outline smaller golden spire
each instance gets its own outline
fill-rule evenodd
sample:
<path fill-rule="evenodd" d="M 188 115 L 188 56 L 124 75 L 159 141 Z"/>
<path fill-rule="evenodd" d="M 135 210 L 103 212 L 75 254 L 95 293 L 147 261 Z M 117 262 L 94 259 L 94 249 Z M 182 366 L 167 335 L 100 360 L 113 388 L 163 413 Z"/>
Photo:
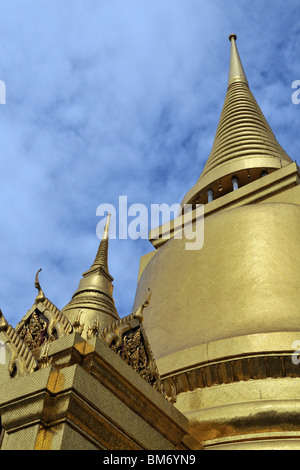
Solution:
<path fill-rule="evenodd" d="M 96 329 L 101 329 L 119 318 L 115 305 L 113 297 L 113 277 L 110 275 L 108 267 L 108 245 L 110 220 L 111 214 L 108 214 L 103 236 L 98 249 L 94 262 L 88 271 L 84 272 L 77 289 L 69 303 L 61 311 L 76 328 L 82 327 L 82 336 L 89 336 Z"/>
<path fill-rule="evenodd" d="M 111 214 L 108 214 L 106 224 L 104 230 L 103 236 L 98 249 L 94 262 L 91 267 L 90 270 L 92 270 L 101 266 L 104 269 L 108 272 L 108 248 L 109 230 Z"/>
<path fill-rule="evenodd" d="M 239 81 L 237 82 L 242 82 L 248 85 L 248 83 L 238 51 L 236 44 L 237 37 L 234 33 L 229 36 L 229 40 L 231 43 L 231 50 L 230 63 L 228 83 L 228 87 L 234 82 Z"/>

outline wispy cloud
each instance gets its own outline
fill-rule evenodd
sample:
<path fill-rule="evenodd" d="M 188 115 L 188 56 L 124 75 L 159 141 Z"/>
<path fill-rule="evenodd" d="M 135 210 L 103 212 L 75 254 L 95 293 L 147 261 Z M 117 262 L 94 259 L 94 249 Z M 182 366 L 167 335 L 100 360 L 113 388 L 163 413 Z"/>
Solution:
<path fill-rule="evenodd" d="M 117 204 L 119 195 L 127 194 L 129 203 L 178 203 L 196 181 L 209 154 L 225 95 L 229 60 L 228 33 L 235 32 L 238 36 L 238 45 L 251 88 L 281 144 L 294 159 L 298 154 L 297 133 L 299 128 L 300 108 L 291 104 L 291 82 L 300 78 L 299 61 L 299 8 L 297 0 L 267 2 L 262 0 L 225 2 L 221 1 L 177 0 L 151 1 L 98 1 L 54 0 L 50 2 L 3 0 L 1 4 L 0 35 L 0 79 L 5 81 L 7 88 L 7 104 L 0 107 L 1 156 L 0 161 L 0 227 L 1 231 L 0 306 L 10 322 L 14 325 L 31 306 L 35 297 L 34 274 L 42 266 L 41 282 L 46 295 L 61 308 L 67 303 L 75 290 L 82 274 L 93 261 L 99 241 L 96 237 L 96 207 L 103 202 Z M 130 313 L 134 298 L 140 256 L 153 248 L 148 241 L 114 240 L 110 242 L 109 260 L 110 270 L 115 279 L 115 302 L 121 316 Z"/>

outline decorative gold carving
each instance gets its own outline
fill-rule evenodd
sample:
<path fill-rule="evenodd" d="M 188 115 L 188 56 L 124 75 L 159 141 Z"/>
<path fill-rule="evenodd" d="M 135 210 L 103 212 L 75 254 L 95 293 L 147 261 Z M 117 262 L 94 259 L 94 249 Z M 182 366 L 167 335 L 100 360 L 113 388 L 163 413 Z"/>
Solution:
<path fill-rule="evenodd" d="M 177 394 L 176 387 L 173 385 L 171 385 L 171 396 L 169 397 L 167 397 L 171 403 L 176 403 L 177 399 Z"/>
<path fill-rule="evenodd" d="M 147 353 L 146 346 L 143 339 L 141 328 L 137 327 L 124 333 L 121 341 L 112 341 L 110 346 L 124 361 L 144 378 L 149 383 L 156 389 L 161 389 L 160 384 L 160 380 L 157 371 Z"/>
<path fill-rule="evenodd" d="M 96 319 L 93 325 L 94 326 L 90 326 L 89 324 L 87 331 L 87 338 L 88 340 L 91 339 L 96 336 L 100 329 L 99 326 L 99 321 L 100 320 Z"/>
<path fill-rule="evenodd" d="M 43 345 L 45 341 L 51 341 L 56 338 L 52 335 L 48 335 L 49 322 L 46 317 L 42 314 L 35 311 L 31 316 L 26 324 L 20 329 L 19 333 L 19 337 L 24 340 L 27 345 L 30 349 L 34 349 L 39 347 Z"/>
<path fill-rule="evenodd" d="M 84 323 L 81 323 L 81 316 L 84 310 L 78 309 L 77 314 L 72 326 L 73 326 L 73 328 L 77 333 L 81 335 L 83 331 L 84 327 Z"/>
<path fill-rule="evenodd" d="M 10 360 L 8 364 L 8 368 L 10 376 L 13 377 L 24 374 L 33 372 L 38 369 L 39 365 L 37 361 L 28 347 L 24 341 L 20 337 L 15 330 L 7 323 L 1 310 L 0 311 L 0 331 L 3 332 L 7 340 L 5 344 L 9 351 L 10 355 Z"/>
<path fill-rule="evenodd" d="M 16 327 L 16 330 L 21 339 L 25 342 L 30 349 L 34 349 L 42 346 L 46 342 L 51 342 L 67 334 L 72 333 L 73 329 L 72 325 L 65 316 L 49 299 L 45 297 L 39 282 L 38 275 L 41 269 L 37 271 L 35 279 L 35 286 L 39 291 L 32 309 L 30 310 Z"/>
<path fill-rule="evenodd" d="M 41 354 L 39 359 L 39 363 L 41 368 L 47 367 L 52 361 L 52 358 L 49 358 L 48 354 L 50 343 L 51 342 L 45 342 L 42 348 Z"/>
<path fill-rule="evenodd" d="M 163 385 L 169 399 L 174 396 L 174 388 L 177 395 L 183 392 L 188 392 L 200 388 L 200 389 L 218 385 L 241 381 L 256 380 L 271 378 L 300 377 L 300 370 L 299 365 L 293 364 L 291 353 L 284 354 L 280 353 L 269 355 L 256 355 L 248 357 L 235 358 L 231 360 L 223 361 L 207 364 L 202 364 L 191 370 L 185 371 L 162 378 Z"/>
<path fill-rule="evenodd" d="M 0 332 L 2 331 L 6 331 L 8 326 L 8 324 L 0 308 Z"/>
<path fill-rule="evenodd" d="M 45 299 L 45 297 L 44 292 L 43 292 L 39 282 L 39 276 L 38 278 L 39 273 L 42 269 L 41 267 L 37 272 L 35 278 L 35 286 L 38 290 L 39 291 L 37 296 L 35 300 L 35 303 L 46 300 Z"/>
<path fill-rule="evenodd" d="M 17 325 L 16 329 L 19 335 L 26 343 L 31 350 L 42 346 L 46 342 L 51 342 L 66 334 L 70 334 L 73 330 L 72 326 L 56 307 L 52 303 L 52 308 L 51 308 L 49 299 L 45 299 L 44 308 L 39 304 L 27 319 L 23 320 Z"/>
<path fill-rule="evenodd" d="M 110 348 L 117 354 L 145 380 L 161 393 L 163 393 L 163 389 L 157 367 L 151 351 L 149 343 L 142 324 L 143 318 L 143 311 L 149 304 L 151 296 L 151 292 L 150 292 L 146 301 L 133 313 L 111 324 L 97 334 L 98 337 L 107 343 Z"/>
<path fill-rule="evenodd" d="M 145 302 L 134 312 L 133 316 L 139 320 L 141 323 L 143 320 L 143 310 L 150 304 L 151 296 L 152 294 L 150 289 L 148 287 L 148 292 L 149 292 L 148 296 Z"/>

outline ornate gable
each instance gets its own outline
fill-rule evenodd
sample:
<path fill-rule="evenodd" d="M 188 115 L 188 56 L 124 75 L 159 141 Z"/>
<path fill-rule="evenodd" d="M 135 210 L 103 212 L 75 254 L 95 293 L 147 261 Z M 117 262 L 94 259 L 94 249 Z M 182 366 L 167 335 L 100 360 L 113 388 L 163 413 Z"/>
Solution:
<path fill-rule="evenodd" d="M 82 328 L 79 309 L 77 317 L 72 325 L 66 317 L 50 300 L 46 298 L 41 288 L 38 277 L 40 270 L 36 273 L 35 286 L 38 290 L 38 294 L 32 307 L 14 329 L 7 323 L 2 314 L 0 314 L 0 331 L 5 331 L 8 343 L 12 352 L 12 358 L 9 365 L 10 375 L 14 376 L 12 372 L 18 361 L 22 366 L 21 371 L 32 372 L 48 364 L 47 351 L 51 342 L 73 332 L 81 332 Z M 112 323 L 105 328 L 99 331 L 99 326 L 97 322 L 88 331 L 88 338 L 97 337 L 103 341 L 132 368 L 155 389 L 165 395 L 157 367 L 143 325 L 143 310 L 150 304 L 151 292 L 146 301 L 133 313 Z"/>
<path fill-rule="evenodd" d="M 151 292 L 146 301 L 139 307 L 137 311 L 111 324 L 96 334 L 102 340 L 131 367 L 153 387 L 161 393 L 164 393 L 160 377 L 143 325 L 143 310 L 149 305 Z"/>
<path fill-rule="evenodd" d="M 5 346 L 8 350 L 10 354 L 10 359 L 8 363 L 8 370 L 10 377 L 15 377 L 15 376 L 33 372 L 39 368 L 38 362 L 27 345 L 19 336 L 13 327 L 9 325 L 0 309 L 0 332 L 4 335 L 5 341 Z"/>
<path fill-rule="evenodd" d="M 35 286 L 39 291 L 34 304 L 32 307 L 17 325 L 15 330 L 19 336 L 27 345 L 31 349 L 35 349 L 43 346 L 46 342 L 50 342 L 72 332 L 73 328 L 71 324 L 65 316 L 50 300 L 46 298 L 41 288 L 38 278 L 39 270 L 36 275 Z"/>

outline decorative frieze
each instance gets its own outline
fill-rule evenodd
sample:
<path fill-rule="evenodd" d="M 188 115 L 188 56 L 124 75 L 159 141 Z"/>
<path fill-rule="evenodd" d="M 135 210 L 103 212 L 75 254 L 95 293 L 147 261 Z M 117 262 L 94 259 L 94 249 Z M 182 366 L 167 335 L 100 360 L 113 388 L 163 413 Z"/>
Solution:
<path fill-rule="evenodd" d="M 209 387 L 216 385 L 226 384 L 240 381 L 257 380 L 269 378 L 300 377 L 300 368 L 298 364 L 294 364 L 292 360 L 292 353 L 277 353 L 273 353 L 268 355 L 255 355 L 246 357 L 217 361 L 213 363 L 204 363 L 192 369 L 168 376 L 162 377 L 163 386 L 166 391 L 168 397 L 174 396 L 174 387 L 177 395 L 181 393 Z"/>
<path fill-rule="evenodd" d="M 149 305 L 151 294 L 150 292 L 147 300 L 137 309 L 135 313 L 129 315 L 109 325 L 104 329 L 96 334 L 98 337 L 107 343 L 110 348 L 117 354 L 142 377 L 156 389 L 163 394 L 163 389 L 157 367 L 145 332 L 143 326 L 143 310 Z"/>

